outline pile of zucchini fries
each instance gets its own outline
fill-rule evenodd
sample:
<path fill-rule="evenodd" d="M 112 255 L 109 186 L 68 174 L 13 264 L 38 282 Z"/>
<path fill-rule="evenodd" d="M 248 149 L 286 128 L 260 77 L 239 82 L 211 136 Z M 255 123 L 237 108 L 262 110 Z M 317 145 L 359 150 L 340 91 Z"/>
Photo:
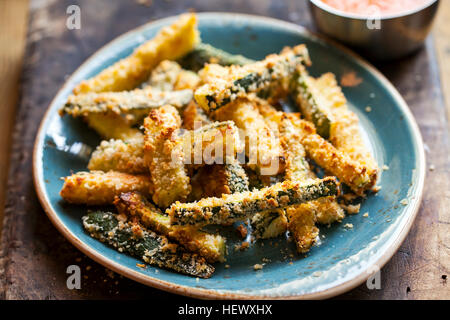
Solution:
<path fill-rule="evenodd" d="M 184 14 L 172 25 L 161 30 L 156 37 L 138 47 L 132 54 L 78 85 L 60 111 L 61 116 L 80 117 L 104 139 L 92 154 L 86 172 L 78 172 L 64 178 L 60 196 L 69 203 L 92 206 L 115 206 L 115 212 L 91 210 L 81 219 L 89 235 L 121 251 L 152 265 L 197 277 L 208 278 L 214 273 L 213 263 L 226 261 L 226 242 L 223 236 L 206 232 L 201 228 L 212 224 L 229 226 L 238 221 L 251 223 L 253 240 L 277 237 L 289 231 L 300 254 L 307 252 L 315 242 L 319 232 L 317 225 L 328 225 L 342 220 L 345 215 L 341 183 L 349 187 L 345 199 L 364 196 L 375 187 L 379 169 L 370 152 L 366 149 L 359 133 L 357 116 L 347 108 L 346 100 L 333 75 L 326 74 L 316 80 L 308 75 L 306 68 L 312 64 L 306 46 L 299 45 L 268 56 L 263 61 L 254 61 L 240 55 L 233 55 L 201 42 L 195 14 Z M 298 107 L 298 113 L 281 112 L 279 100 L 291 98 Z M 318 178 L 311 162 L 325 170 L 326 178 Z M 207 150 L 216 150 L 209 159 L 195 157 Z M 267 170 L 275 162 L 275 170 Z M 226 134 L 228 139 L 218 139 Z"/>

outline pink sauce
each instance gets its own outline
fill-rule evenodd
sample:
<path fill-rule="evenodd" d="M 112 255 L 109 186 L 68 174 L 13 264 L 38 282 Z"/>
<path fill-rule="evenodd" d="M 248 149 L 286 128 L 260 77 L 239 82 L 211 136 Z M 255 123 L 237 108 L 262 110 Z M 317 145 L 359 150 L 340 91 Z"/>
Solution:
<path fill-rule="evenodd" d="M 372 15 L 378 10 L 381 15 L 385 15 L 398 14 L 408 11 L 416 9 L 432 1 L 428 0 L 320 0 L 323 2 L 334 8 L 345 12 L 350 13 L 365 15 Z"/>

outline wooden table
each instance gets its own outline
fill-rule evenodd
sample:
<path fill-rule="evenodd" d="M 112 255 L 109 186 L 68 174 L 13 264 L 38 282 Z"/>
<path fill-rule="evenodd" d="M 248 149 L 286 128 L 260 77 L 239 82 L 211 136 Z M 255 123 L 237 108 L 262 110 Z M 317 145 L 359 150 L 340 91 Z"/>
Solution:
<path fill-rule="evenodd" d="M 25 58 L 20 87 L 20 102 L 16 109 L 16 119 L 12 133 L 9 176 L 7 184 L 0 258 L 0 298 L 13 299 L 68 299 L 170 297 L 170 294 L 144 286 L 114 274 L 83 255 L 62 237 L 50 223 L 37 200 L 32 182 L 31 169 L 32 148 L 39 123 L 49 103 L 64 81 L 83 61 L 104 44 L 121 34 L 148 21 L 180 13 L 193 8 L 197 11 L 231 11 L 270 16 L 294 22 L 314 30 L 306 1 L 254 0 L 241 1 L 237 0 L 143 1 L 98 0 L 31 1 Z M 448 23 L 450 12 L 450 1 L 442 1 L 441 18 L 435 29 L 434 37 L 429 38 L 424 49 L 417 54 L 403 60 L 377 66 L 394 84 L 407 101 L 419 124 L 426 146 L 428 165 L 435 169 L 428 172 L 423 202 L 415 224 L 401 248 L 382 270 L 382 290 L 369 290 L 363 285 L 339 297 L 343 299 L 417 299 L 450 298 L 450 289 L 444 275 L 450 275 L 450 149 L 448 120 L 443 87 L 450 98 L 450 52 Z M 68 290 L 66 286 L 66 267 L 72 264 L 81 265 L 83 276 L 82 290 Z M 69 30 L 65 27 L 67 6 L 77 4 L 81 7 L 82 23 L 81 30 Z M 8 105 L 0 103 L 2 110 L 0 138 L 8 134 L 5 125 L 10 123 L 14 110 L 13 98 Z M 7 24 L 23 24 L 26 14 L 21 11 L 20 18 Z M 1 157 L 0 166 L 5 167 L 7 158 Z M 6 81 L 11 80 L 11 91 L 16 79 L 7 77 Z M 4 68 L 8 61 L 0 61 L 0 66 Z M 7 4 L 1 0 L 0 11 Z M 11 47 L 0 42 L 2 49 Z M 1 92 L 3 101 L 8 92 Z M 19 26 L 7 30 L 21 30 Z M 20 32 L 16 39 L 20 42 Z M 7 23 L 0 18 L 2 25 Z"/>

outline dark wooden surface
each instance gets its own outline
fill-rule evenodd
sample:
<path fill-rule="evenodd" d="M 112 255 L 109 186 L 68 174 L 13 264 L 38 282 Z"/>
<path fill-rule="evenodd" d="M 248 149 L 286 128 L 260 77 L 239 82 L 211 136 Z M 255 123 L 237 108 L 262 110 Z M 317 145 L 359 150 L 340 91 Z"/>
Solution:
<path fill-rule="evenodd" d="M 147 1 L 149 6 L 143 5 L 141 1 L 102 0 L 36 1 L 31 0 L 30 18 L 20 100 L 15 123 L 6 199 L 4 227 L 0 247 L 0 298 L 7 299 L 122 299 L 159 297 L 168 298 L 173 295 L 155 289 L 149 288 L 112 273 L 83 255 L 62 237 L 52 225 L 41 208 L 35 193 L 32 181 L 32 148 L 39 123 L 49 103 L 66 79 L 82 62 L 103 45 L 117 36 L 148 21 L 180 13 L 193 8 L 197 11 L 230 11 L 269 16 L 298 23 L 314 30 L 305 0 L 282 1 L 278 0 L 215 0 L 167 1 L 159 0 Z M 428 165 L 436 168 L 428 173 L 423 201 L 418 217 L 410 233 L 398 252 L 381 271 L 382 290 L 369 290 L 363 285 L 339 297 L 343 299 L 407 299 L 450 298 L 450 289 L 442 275 L 450 275 L 450 172 L 448 123 L 432 38 L 423 51 L 404 60 L 378 66 L 396 86 L 407 101 L 417 119 L 426 144 Z M 82 30 L 69 30 L 65 27 L 66 7 L 76 3 L 81 7 Z M 77 263 L 82 269 L 82 290 L 69 290 L 66 286 L 66 267 Z"/>

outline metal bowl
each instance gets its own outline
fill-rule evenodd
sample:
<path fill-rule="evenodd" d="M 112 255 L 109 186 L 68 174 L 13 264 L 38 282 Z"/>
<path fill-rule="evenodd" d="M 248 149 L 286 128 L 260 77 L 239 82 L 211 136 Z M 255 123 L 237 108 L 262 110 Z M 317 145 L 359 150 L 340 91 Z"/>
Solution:
<path fill-rule="evenodd" d="M 313 18 L 319 30 L 325 34 L 346 44 L 353 47 L 370 59 L 375 60 L 387 60 L 396 59 L 412 53 L 421 48 L 426 38 L 429 33 L 439 5 L 439 0 L 431 0 L 419 8 L 412 10 L 408 10 L 401 14 L 376 16 L 366 16 L 344 12 L 336 9 L 324 3 L 320 0 L 310 0 L 310 7 Z"/>

